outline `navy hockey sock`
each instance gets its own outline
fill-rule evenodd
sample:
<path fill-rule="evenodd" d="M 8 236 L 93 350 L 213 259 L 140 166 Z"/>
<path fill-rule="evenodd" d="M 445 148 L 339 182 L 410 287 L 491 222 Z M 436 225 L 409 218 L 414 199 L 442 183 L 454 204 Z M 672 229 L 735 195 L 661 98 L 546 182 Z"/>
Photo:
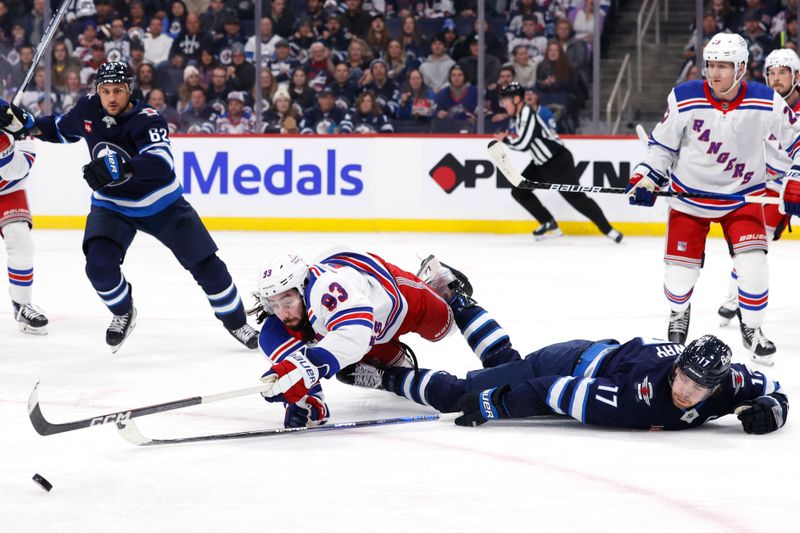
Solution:
<path fill-rule="evenodd" d="M 122 258 L 122 250 L 116 243 L 107 239 L 94 239 L 88 245 L 86 251 L 86 264 L 85 271 L 92 285 L 103 302 L 114 315 L 124 315 L 132 309 L 132 300 L 130 286 L 121 271 L 120 266 Z"/>
<path fill-rule="evenodd" d="M 453 310 L 456 323 L 470 347 L 480 360 L 485 368 L 493 367 L 508 362 L 520 359 L 520 355 L 512 346 L 509 337 L 503 329 L 482 307 L 476 305 L 472 307 L 455 309 Z"/>
<path fill-rule="evenodd" d="M 405 398 L 420 404 L 433 407 L 441 412 L 458 412 L 457 406 L 460 400 L 467 391 L 465 382 L 446 372 L 426 369 L 419 369 L 418 373 L 409 368 L 393 367 L 385 370 L 382 384 L 385 389 Z"/>
<path fill-rule="evenodd" d="M 236 287 L 224 263 L 215 253 L 189 269 L 194 278 L 203 289 L 216 316 L 223 324 L 226 329 L 231 330 L 238 329 L 246 323 L 246 318 L 244 308 Z"/>

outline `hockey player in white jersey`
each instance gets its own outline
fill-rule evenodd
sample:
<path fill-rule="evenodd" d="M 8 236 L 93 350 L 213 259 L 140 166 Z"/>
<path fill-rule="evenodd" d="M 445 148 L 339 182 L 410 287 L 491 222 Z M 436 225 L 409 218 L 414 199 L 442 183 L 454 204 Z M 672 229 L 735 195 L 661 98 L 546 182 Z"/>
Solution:
<path fill-rule="evenodd" d="M 261 378 L 274 384 L 271 390 L 262 394 L 269 402 L 283 402 L 286 406 L 285 427 L 298 427 L 324 423 L 329 415 L 320 381 L 335 376 L 344 383 L 361 385 L 363 366 L 356 364 L 362 362 L 373 367 L 416 366 L 412 353 L 398 339 L 402 335 L 413 331 L 433 343 L 447 336 L 453 328 L 453 313 L 447 302 L 418 277 L 397 267 L 370 253 L 341 249 L 335 249 L 322 255 L 317 262 L 308 265 L 298 255 L 282 253 L 272 258 L 263 269 L 258 285 L 260 305 L 256 309 L 263 324 L 258 343 L 272 366 Z M 464 292 L 468 282 L 454 276 L 444 282 Z M 422 274 L 432 257 L 423 264 Z"/>
<path fill-rule="evenodd" d="M 800 58 L 794 50 L 787 48 L 775 50 L 768 55 L 765 61 L 766 80 L 770 87 L 782 96 L 790 108 L 797 114 L 800 110 Z M 792 162 L 785 150 L 776 139 L 772 139 L 765 145 L 767 167 L 766 196 L 779 198 L 783 182 L 783 173 L 792 166 Z M 791 217 L 783 211 L 779 205 L 768 204 L 763 207 L 768 242 L 779 240 L 789 224 Z M 731 273 L 727 296 L 718 309 L 721 320 L 721 326 L 725 326 L 739 314 L 738 287 L 737 274 L 734 268 Z"/>
<path fill-rule="evenodd" d="M 8 255 L 7 262 L 9 289 L 14 317 L 21 331 L 29 334 L 42 335 L 47 333 L 48 320 L 40 309 L 32 304 L 33 264 L 34 247 L 31 235 L 32 221 L 24 184 L 35 158 L 34 151 L 20 149 L 12 136 L 4 131 L 0 131 L 0 234 L 3 238 Z"/>
<path fill-rule="evenodd" d="M 746 195 L 765 195 L 765 145 L 772 136 L 786 149 L 794 164 L 785 175 L 781 195 L 783 211 L 800 214 L 800 122 L 780 95 L 763 84 L 744 81 L 749 55 L 746 43 L 740 35 L 719 33 L 712 38 L 703 51 L 707 81 L 695 80 L 678 85 L 671 91 L 664 117 L 651 132 L 647 158 L 633 170 L 628 186 L 630 204 L 653 206 L 656 188 L 667 187 L 676 192 L 722 193 Z M 668 336 L 671 341 L 685 344 L 690 320 L 690 298 L 703 263 L 706 237 L 712 222 L 721 223 L 738 277 L 738 298 L 741 317 L 743 342 L 755 361 L 771 365 L 776 348 L 761 331 L 768 299 L 767 238 L 763 210 L 760 204 L 739 201 L 677 198 L 671 200 L 666 236 L 664 291 L 671 308 Z"/>

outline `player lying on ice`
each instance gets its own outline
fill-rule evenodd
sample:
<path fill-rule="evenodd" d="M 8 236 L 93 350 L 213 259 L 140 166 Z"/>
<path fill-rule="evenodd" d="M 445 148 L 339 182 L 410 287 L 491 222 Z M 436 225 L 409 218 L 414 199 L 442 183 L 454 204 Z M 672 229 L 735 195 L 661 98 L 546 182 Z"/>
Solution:
<path fill-rule="evenodd" d="M 258 285 L 259 305 L 251 311 L 263 325 L 258 343 L 273 367 L 261 377 L 264 382 L 274 382 L 273 388 L 262 394 L 268 402 L 284 402 L 286 409 L 284 424 L 287 428 L 323 424 L 329 415 L 320 381 L 334 376 L 343 368 L 358 362 L 373 368 L 417 367 L 413 354 L 398 340 L 401 335 L 412 331 L 435 343 L 454 330 L 453 314 L 446 301 L 416 276 L 393 265 L 370 253 L 337 249 L 322 255 L 318 262 L 308 265 L 297 255 L 284 253 L 271 258 L 262 271 Z M 459 287 L 470 292 L 472 287 Z"/>
<path fill-rule="evenodd" d="M 354 385 L 384 389 L 421 404 L 431 406 L 442 412 L 463 412 L 455 424 L 467 426 L 481 425 L 489 420 L 547 415 L 568 415 L 585 424 L 643 429 L 683 429 L 696 427 L 710 420 L 736 412 L 746 433 L 765 434 L 784 426 L 788 412 L 788 400 L 778 383 L 741 364 L 731 364 L 731 349 L 711 334 L 701 337 L 685 346 L 667 341 L 637 338 L 622 344 L 612 339 L 597 341 L 573 340 L 544 347 L 522 358 L 498 323 L 460 287 L 470 287 L 461 273 L 442 266 L 431 256 L 423 280 L 436 290 L 450 304 L 457 326 L 485 368 L 469 372 L 463 380 L 443 371 L 405 368 L 378 369 L 361 363 L 342 370 Z"/>

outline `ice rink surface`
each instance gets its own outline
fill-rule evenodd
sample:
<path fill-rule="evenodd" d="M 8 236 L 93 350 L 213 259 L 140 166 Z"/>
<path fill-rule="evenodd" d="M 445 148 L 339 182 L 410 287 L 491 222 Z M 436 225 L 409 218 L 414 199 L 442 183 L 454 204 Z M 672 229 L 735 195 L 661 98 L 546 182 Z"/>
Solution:
<path fill-rule="evenodd" d="M 437 422 L 221 442 L 140 448 L 123 441 L 109 425 L 44 437 L 35 433 L 26 414 L 27 397 L 39 379 L 42 410 L 52 422 L 64 422 L 138 406 L 253 386 L 267 367 L 261 354 L 240 347 L 215 320 L 201 290 L 161 244 L 140 233 L 124 265 L 140 316 L 135 331 L 120 352 L 112 357 L 103 339 L 110 317 L 84 276 L 80 231 L 36 231 L 35 300 L 51 318 L 50 335 L 39 338 L 18 333 L 7 302 L 0 303 L 0 532 L 54 531 L 75 532 L 278 531 L 635 531 L 769 532 L 797 531 L 800 503 L 800 413 L 792 412 L 784 429 L 766 436 L 746 435 L 733 415 L 691 431 L 647 432 L 585 427 L 570 419 L 524 420 L 472 428 L 455 427 L 450 414 Z M 253 290 L 260 266 L 272 253 L 290 248 L 310 257 L 337 242 L 372 251 L 408 270 L 416 271 L 419 255 L 433 253 L 470 276 L 478 301 L 496 316 L 523 354 L 549 343 L 575 338 L 665 337 L 668 308 L 662 290 L 662 238 L 628 238 L 619 246 L 602 237 L 567 237 L 535 244 L 529 236 L 381 234 L 288 234 L 216 232 L 215 237 L 242 294 Z M 800 242 L 786 240 L 771 249 L 770 303 L 765 331 L 779 348 L 774 368 L 757 368 L 780 382 L 795 406 L 800 398 L 800 333 Z M 284 410 L 256 395 L 137 419 L 142 432 L 158 438 L 281 427 Z M 694 292 L 690 339 L 710 331 L 730 343 L 738 363 L 748 360 L 737 327 L 718 328 L 716 310 L 725 291 L 731 265 L 723 240 L 710 240 L 705 267 Z M 384 392 L 350 388 L 333 380 L 323 383 L 334 422 L 428 413 L 427 409 Z M 425 366 L 462 374 L 479 363 L 457 333 L 434 346 L 413 335 L 408 340 Z M 30 480 L 37 471 L 55 487 L 46 494 Z"/>

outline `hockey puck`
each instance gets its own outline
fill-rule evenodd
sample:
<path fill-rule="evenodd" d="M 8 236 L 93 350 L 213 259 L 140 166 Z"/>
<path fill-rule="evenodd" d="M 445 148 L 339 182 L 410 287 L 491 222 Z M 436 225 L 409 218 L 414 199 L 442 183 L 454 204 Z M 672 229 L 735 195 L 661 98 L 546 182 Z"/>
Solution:
<path fill-rule="evenodd" d="M 47 492 L 50 492 L 52 488 L 52 484 L 42 476 L 37 473 L 33 475 L 33 481 L 44 490 Z"/>

